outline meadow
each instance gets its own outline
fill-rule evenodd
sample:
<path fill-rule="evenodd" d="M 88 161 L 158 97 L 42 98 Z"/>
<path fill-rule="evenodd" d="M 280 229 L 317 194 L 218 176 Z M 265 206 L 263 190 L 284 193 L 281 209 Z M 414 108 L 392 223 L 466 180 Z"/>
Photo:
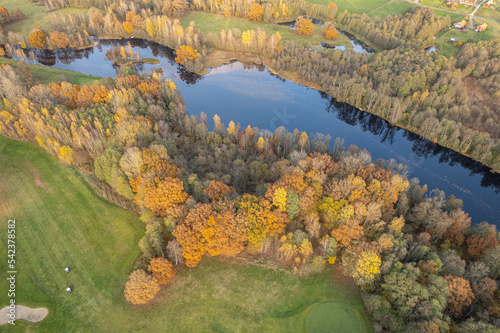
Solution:
<path fill-rule="evenodd" d="M 44 29 L 48 31 L 52 31 L 52 26 L 49 22 L 47 16 L 48 12 L 44 7 L 27 0 L 2 0 L 1 5 L 6 8 L 9 12 L 15 8 L 19 8 L 25 15 L 25 18 L 5 25 L 5 29 L 16 32 L 19 32 L 25 34 L 29 34 L 33 30 L 33 26 L 37 24 Z M 67 8 L 53 12 L 66 13 L 71 13 L 86 12 L 86 9 L 70 8 Z"/>
<path fill-rule="evenodd" d="M 181 24 L 185 27 L 189 26 L 191 21 L 195 21 L 195 27 L 205 34 L 212 32 L 218 35 L 222 29 L 228 30 L 234 28 L 238 29 L 242 32 L 249 30 L 256 30 L 258 27 L 263 28 L 268 36 L 279 31 L 283 41 L 294 41 L 301 44 L 309 46 L 313 46 L 323 42 L 333 45 L 343 45 L 348 47 L 352 47 L 347 37 L 339 33 L 336 40 L 328 40 L 323 35 L 323 28 L 318 25 L 314 25 L 314 32 L 312 36 L 302 36 L 297 34 L 294 30 L 289 27 L 272 23 L 260 22 L 251 21 L 245 18 L 233 17 L 227 18 L 223 15 L 219 15 L 203 12 L 191 12 L 181 20 Z"/>
<path fill-rule="evenodd" d="M 42 83 L 56 82 L 61 81 L 65 81 L 80 85 L 83 84 L 88 84 L 100 79 L 102 78 L 87 75 L 76 72 L 48 67 L 48 66 L 39 65 L 23 63 L 19 61 L 12 60 L 3 58 L 0 58 L 0 65 L 7 63 L 17 69 L 21 64 L 30 70 L 33 76 L 32 78 L 35 82 Z"/>
<path fill-rule="evenodd" d="M 99 197 L 74 168 L 61 165 L 57 160 L 33 144 L 14 141 L 0 136 L 0 239 L 0 272 L 7 272 L 7 219 L 16 219 L 16 262 L 17 278 L 15 299 L 18 305 L 49 308 L 49 315 L 39 324 L 18 320 L 15 327 L 8 325 L 0 328 L 2 332 L 24 331 L 39 332 L 128 332 L 136 331 L 205 332 L 317 332 L 315 327 L 355 327 L 358 332 L 371 332 L 371 321 L 364 308 L 357 288 L 333 266 L 321 274 L 306 278 L 299 278 L 268 264 L 216 257 L 204 259 L 200 265 L 193 269 L 181 268 L 172 283 L 161 291 L 159 297 L 147 306 L 132 306 L 126 303 L 123 294 L 124 285 L 141 253 L 137 244 L 145 229 L 135 213 L 121 208 Z M 336 319 L 332 324 L 324 323 L 329 317 L 322 318 L 324 306 L 314 306 L 325 302 L 340 305 L 343 310 L 332 314 Z M 5 292 L 0 297 L 0 308 L 10 301 Z M 7 290 L 7 279 L 1 278 L 0 290 Z M 71 268 L 70 274 L 63 271 L 66 266 Z M 68 286 L 74 290 L 71 294 L 65 291 Z"/>

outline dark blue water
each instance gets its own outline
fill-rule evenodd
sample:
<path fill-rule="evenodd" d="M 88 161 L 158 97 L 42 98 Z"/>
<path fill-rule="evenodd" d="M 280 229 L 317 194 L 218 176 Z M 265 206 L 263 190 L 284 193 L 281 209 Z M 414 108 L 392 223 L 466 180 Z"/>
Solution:
<path fill-rule="evenodd" d="M 173 55 L 170 49 L 142 41 L 132 41 L 135 50 L 139 51 L 141 57 L 154 57 L 163 61 L 158 65 L 143 65 L 141 69 L 149 71 L 155 68 L 162 68 L 165 76 L 173 80 L 184 97 L 189 114 L 198 114 L 202 111 L 206 113 L 209 120 L 217 113 L 226 126 L 231 120 L 245 127 L 249 125 L 273 131 L 281 125 L 291 131 L 296 128 L 307 133 L 319 133 L 328 134 L 333 138 L 343 138 L 346 147 L 352 144 L 368 150 L 372 155 L 373 160 L 381 158 L 388 160 L 393 159 L 409 167 L 408 178 L 417 177 L 431 189 L 438 188 L 445 191 L 447 195 L 454 195 L 464 201 L 464 210 L 470 214 L 474 223 L 486 221 L 500 225 L 500 175 L 492 173 L 484 166 L 451 150 L 443 148 L 410 132 L 392 126 L 382 119 L 344 104 L 337 104 L 330 96 L 272 75 L 264 67 L 244 65 L 238 62 L 211 69 L 209 73 L 202 77 L 185 71 L 173 61 Z M 116 76 L 116 70 L 105 58 L 105 52 L 112 46 L 126 41 L 104 41 L 99 46 L 84 52 L 68 51 L 55 53 L 45 52 L 42 62 L 57 68 L 67 69 L 101 77 Z"/>

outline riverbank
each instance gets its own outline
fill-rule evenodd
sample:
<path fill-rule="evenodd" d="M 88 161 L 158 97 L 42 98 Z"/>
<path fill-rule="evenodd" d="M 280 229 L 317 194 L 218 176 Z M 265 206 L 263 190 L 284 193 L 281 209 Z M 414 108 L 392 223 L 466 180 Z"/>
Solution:
<path fill-rule="evenodd" d="M 208 73 L 210 68 L 215 68 L 234 61 L 239 61 L 243 63 L 252 63 L 266 66 L 271 73 L 284 79 L 325 93 L 331 96 L 339 102 L 348 104 L 347 101 L 338 100 L 337 97 L 327 92 L 318 84 L 303 78 L 299 73 L 290 71 L 280 72 L 272 67 L 272 59 L 268 57 L 243 52 L 239 52 L 220 50 L 212 50 L 207 55 L 204 70 L 196 74 L 203 75 Z M 382 116 L 363 109 L 353 105 L 353 106 L 360 110 L 374 115 L 386 121 L 394 126 L 408 131 L 443 147 L 454 151 L 488 167 L 492 173 L 497 173 L 499 172 L 482 163 L 468 154 L 455 150 L 452 148 L 439 142 L 434 141 L 434 138 L 428 138 L 415 131 L 400 124 L 392 123 L 389 119 Z"/>

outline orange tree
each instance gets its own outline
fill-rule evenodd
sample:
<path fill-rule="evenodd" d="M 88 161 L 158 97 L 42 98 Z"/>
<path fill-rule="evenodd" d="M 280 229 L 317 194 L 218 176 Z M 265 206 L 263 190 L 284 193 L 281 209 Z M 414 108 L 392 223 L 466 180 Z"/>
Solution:
<path fill-rule="evenodd" d="M 4 7 L 0 6 L 0 16 L 3 18 L 4 22 L 8 23 L 12 20 L 8 12 Z"/>
<path fill-rule="evenodd" d="M 196 49 L 194 49 L 190 46 L 185 45 L 181 45 L 176 51 L 176 59 L 175 57 L 176 62 L 182 65 L 184 65 L 186 61 L 187 60 L 191 61 L 195 59 L 199 56 L 199 54 Z"/>
<path fill-rule="evenodd" d="M 147 274 L 144 270 L 138 269 L 130 274 L 129 279 L 126 284 L 124 292 L 125 297 L 127 301 L 133 304 L 145 304 L 156 296 L 160 289 L 160 286 L 156 278 L 152 276 Z"/>
<path fill-rule="evenodd" d="M 60 49 L 63 49 L 68 47 L 69 45 L 69 40 L 67 36 L 64 32 L 54 31 L 50 33 L 50 40 L 52 43 L 54 45 Z"/>
<path fill-rule="evenodd" d="M 251 20 L 258 21 L 262 20 L 262 18 L 264 11 L 261 5 L 257 3 L 253 3 L 248 14 L 248 18 Z"/>
<path fill-rule="evenodd" d="M 445 276 L 445 278 L 448 282 L 449 295 L 448 296 L 448 309 L 451 314 L 455 317 L 459 317 L 462 313 L 464 309 L 468 307 L 472 302 L 474 295 L 470 285 L 469 281 L 463 278 L 450 275 Z"/>
<path fill-rule="evenodd" d="M 298 34 L 306 36 L 310 36 L 313 34 L 314 30 L 312 21 L 308 19 L 301 17 L 299 17 L 296 22 L 295 25 Z"/>
<path fill-rule="evenodd" d="M 325 38 L 330 39 L 337 39 L 337 36 L 338 32 L 333 25 L 330 25 L 329 27 L 324 30 L 324 34 Z"/>
<path fill-rule="evenodd" d="M 28 40 L 31 45 L 36 49 L 41 49 L 45 47 L 46 43 L 46 37 L 47 37 L 44 31 L 37 25 L 35 25 L 33 31 L 29 34 L 29 38 Z"/>
<path fill-rule="evenodd" d="M 160 285 L 168 284 L 175 275 L 176 272 L 172 264 L 165 258 L 158 257 L 152 259 L 149 264 L 148 269 L 149 272 L 152 273 Z"/>

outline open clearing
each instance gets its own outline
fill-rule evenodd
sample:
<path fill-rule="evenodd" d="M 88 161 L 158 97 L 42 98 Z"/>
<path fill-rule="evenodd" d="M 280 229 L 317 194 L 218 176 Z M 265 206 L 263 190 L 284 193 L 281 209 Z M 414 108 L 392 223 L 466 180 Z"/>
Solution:
<path fill-rule="evenodd" d="M 358 291 L 331 267 L 322 274 L 307 278 L 298 278 L 286 272 L 217 257 L 204 259 L 200 265 L 192 269 L 182 268 L 168 288 L 163 288 L 157 300 L 148 306 L 134 307 L 126 303 L 123 296 L 124 285 L 139 255 L 138 240 L 143 236 L 143 226 L 135 213 L 120 208 L 97 196 L 92 189 L 73 168 L 60 165 L 58 161 L 33 144 L 13 141 L 0 136 L 0 219 L 16 219 L 16 267 L 18 271 L 16 285 L 16 302 L 33 308 L 46 307 L 50 313 L 43 321 L 36 323 L 18 321 L 15 328 L 10 325 L 2 326 L 2 331 L 73 332 L 131 332 L 136 330 L 155 332 L 303 332 L 303 312 L 318 302 L 333 300 L 344 304 L 361 315 L 361 325 L 371 332 L 371 321 L 363 306 Z M 0 258 L 6 258 L 7 223 L 3 221 L 0 225 Z M 0 308 L 8 305 L 7 293 L 0 293 Z M 0 271 L 7 271 L 7 260 L 0 260 Z M 0 279 L 0 290 L 7 290 L 7 279 Z M 45 187 L 37 186 L 34 174 Z M 69 286 L 74 290 L 71 294 L 64 289 Z M 71 273 L 63 271 L 66 266 L 70 267 Z"/>
<path fill-rule="evenodd" d="M 5 29 L 15 32 L 20 32 L 24 34 L 29 34 L 32 30 L 34 24 L 38 24 L 44 29 L 48 31 L 52 31 L 52 27 L 47 18 L 47 12 L 44 6 L 37 5 L 28 0 L 2 0 L 1 5 L 7 9 L 10 13 L 12 9 L 19 8 L 26 16 L 23 20 L 15 21 L 4 26 Z M 88 11 L 86 9 L 66 8 L 55 12 L 75 13 Z"/>
<path fill-rule="evenodd" d="M 385 0 L 341 0 L 337 1 L 327 0 L 308 0 L 308 2 L 321 4 L 326 5 L 332 2 L 335 2 L 340 12 L 347 10 L 352 13 L 363 13 L 367 12 L 384 5 L 389 1 Z"/>
<path fill-rule="evenodd" d="M 351 48 L 352 46 L 347 37 L 339 33 L 337 40 L 329 40 L 325 38 L 322 33 L 323 31 L 322 27 L 318 25 L 314 25 L 314 31 L 313 35 L 308 37 L 299 35 L 292 29 L 287 26 L 263 22 L 256 22 L 243 18 L 234 17 L 228 18 L 222 15 L 202 12 L 191 12 L 181 20 L 181 24 L 186 28 L 192 20 L 195 22 L 195 27 L 204 33 L 212 32 L 219 35 L 222 29 L 228 30 L 232 28 L 238 29 L 242 32 L 248 30 L 255 30 L 259 27 L 263 28 L 268 36 L 278 31 L 284 41 L 291 40 L 301 44 L 311 46 L 318 45 L 321 41 L 332 45 L 343 45 Z"/>
<path fill-rule="evenodd" d="M 24 63 L 23 65 L 29 68 L 33 76 L 33 80 L 40 83 L 47 83 L 52 82 L 65 81 L 70 82 L 74 84 L 88 84 L 100 79 L 102 78 L 87 75 L 71 71 L 64 70 L 53 68 L 46 66 L 30 64 Z M 15 68 L 19 67 L 22 62 L 1 58 L 0 59 L 0 66 L 4 63 L 8 63 Z"/>

